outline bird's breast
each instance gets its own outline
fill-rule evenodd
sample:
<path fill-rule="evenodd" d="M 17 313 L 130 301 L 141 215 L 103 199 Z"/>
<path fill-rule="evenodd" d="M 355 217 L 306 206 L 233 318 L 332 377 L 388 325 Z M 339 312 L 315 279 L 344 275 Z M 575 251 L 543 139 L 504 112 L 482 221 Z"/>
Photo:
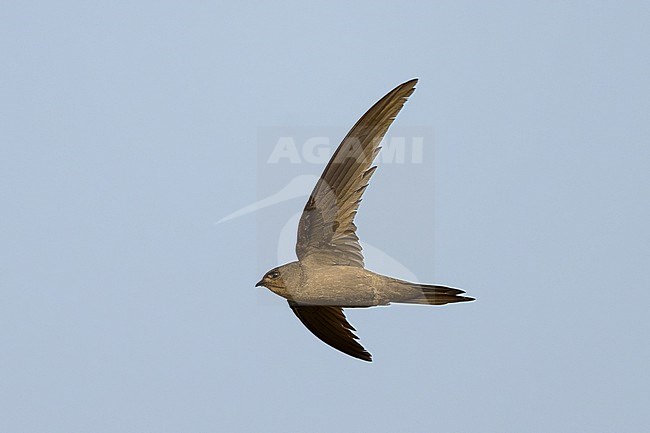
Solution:
<path fill-rule="evenodd" d="M 372 274 L 363 268 L 344 266 L 312 266 L 303 269 L 303 280 L 300 290 L 296 293 L 298 302 L 315 305 L 352 306 L 372 306 L 378 304 L 373 284 Z"/>

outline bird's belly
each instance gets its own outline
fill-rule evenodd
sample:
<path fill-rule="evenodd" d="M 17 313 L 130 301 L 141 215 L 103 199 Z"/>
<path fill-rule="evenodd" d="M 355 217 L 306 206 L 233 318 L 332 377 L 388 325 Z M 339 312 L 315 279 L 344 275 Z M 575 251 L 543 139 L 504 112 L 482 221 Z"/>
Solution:
<path fill-rule="evenodd" d="M 320 269 L 313 272 L 307 272 L 300 293 L 296 293 L 296 302 L 314 305 L 327 305 L 345 307 L 366 307 L 383 304 L 377 296 L 372 280 L 365 270 L 359 268 L 339 267 L 327 269 Z"/>
<path fill-rule="evenodd" d="M 297 297 L 296 301 L 302 304 L 315 305 L 326 305 L 344 307 L 367 307 L 376 305 L 374 293 L 367 290 L 363 291 L 357 290 L 350 290 L 340 291 L 328 289 L 310 288 L 309 290 L 305 290 Z"/>

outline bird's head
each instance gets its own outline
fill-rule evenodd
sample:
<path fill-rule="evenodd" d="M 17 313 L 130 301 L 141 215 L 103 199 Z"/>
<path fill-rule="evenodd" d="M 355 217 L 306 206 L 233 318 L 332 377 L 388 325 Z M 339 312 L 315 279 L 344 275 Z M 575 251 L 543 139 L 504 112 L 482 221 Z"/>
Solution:
<path fill-rule="evenodd" d="M 263 277 L 255 286 L 260 287 L 262 286 L 272 290 L 275 289 L 281 289 L 285 288 L 285 285 L 281 269 L 279 268 L 274 268 L 266 273 Z"/>
<path fill-rule="evenodd" d="M 256 287 L 264 286 L 273 292 L 287 299 L 292 299 L 292 291 L 299 287 L 301 283 L 302 272 L 300 264 L 296 261 L 282 265 L 267 272 L 263 277 L 256 285 Z"/>

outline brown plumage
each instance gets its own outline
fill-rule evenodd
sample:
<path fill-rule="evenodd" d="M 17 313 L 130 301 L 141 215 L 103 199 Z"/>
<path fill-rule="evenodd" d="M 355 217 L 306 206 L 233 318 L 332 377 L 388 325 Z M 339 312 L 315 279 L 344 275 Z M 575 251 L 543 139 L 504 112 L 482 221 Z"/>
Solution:
<path fill-rule="evenodd" d="M 262 286 L 287 299 L 292 310 L 304 325 L 323 342 L 351 356 L 370 362 L 373 358 L 359 343 L 343 312 L 343 307 L 367 307 L 397 303 L 428 305 L 439 305 L 475 300 L 464 296 L 462 290 L 441 286 L 412 283 L 377 274 L 364 268 L 363 256 L 353 220 L 364 192 L 377 166 L 370 167 L 380 149 L 379 144 L 393 121 L 414 89 L 417 79 L 400 84 L 370 108 L 352 128 L 331 158 L 308 200 L 299 223 L 296 250 L 298 260 L 270 270 L 256 286 Z"/>

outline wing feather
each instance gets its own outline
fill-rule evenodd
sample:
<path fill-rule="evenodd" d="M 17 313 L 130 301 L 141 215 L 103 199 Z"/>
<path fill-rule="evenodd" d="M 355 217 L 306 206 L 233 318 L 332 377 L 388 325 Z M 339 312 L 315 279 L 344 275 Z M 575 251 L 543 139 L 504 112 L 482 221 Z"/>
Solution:
<path fill-rule="evenodd" d="M 418 79 L 413 79 L 398 86 L 382 98 L 366 112 L 352 128 L 336 150 L 316 185 L 305 207 L 299 223 L 296 252 L 300 260 L 314 254 L 325 264 L 358 266 L 364 267 L 363 257 L 353 221 L 359 206 L 361 199 L 376 168 L 370 166 L 381 148 L 379 145 L 388 129 L 408 98 L 413 92 Z"/>
<path fill-rule="evenodd" d="M 353 332 L 355 330 L 353 326 L 349 324 L 343 312 L 343 308 L 330 306 L 322 306 L 302 305 L 289 301 L 289 306 L 305 327 L 323 342 L 340 351 L 356 358 L 366 361 L 372 361 L 372 356 L 357 342 L 358 338 Z"/>

